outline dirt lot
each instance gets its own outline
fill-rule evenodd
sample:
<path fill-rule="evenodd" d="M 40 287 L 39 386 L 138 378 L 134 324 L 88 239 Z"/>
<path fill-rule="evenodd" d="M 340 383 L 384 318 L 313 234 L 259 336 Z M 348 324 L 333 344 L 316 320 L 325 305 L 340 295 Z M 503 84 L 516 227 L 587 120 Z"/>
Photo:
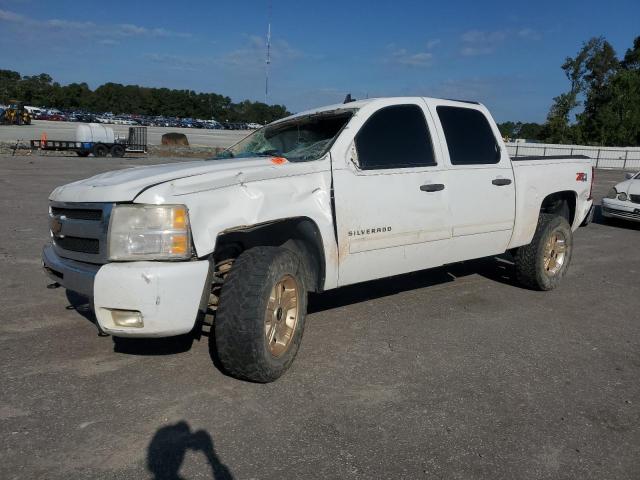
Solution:
<path fill-rule="evenodd" d="M 40 268 L 40 250 L 47 238 L 47 195 L 55 186 L 102 171 L 145 163 L 154 163 L 154 159 L 95 159 L 1 156 L 0 161 L 0 286 L 3 296 L 0 318 L 0 363 L 2 370 L 0 401 L 0 479 L 150 478 L 217 478 L 335 478 L 640 479 L 640 227 L 621 223 L 603 224 L 598 215 L 595 224 L 576 232 L 573 264 L 562 288 L 545 294 L 517 287 L 509 262 L 486 259 L 347 288 L 313 297 L 302 348 L 292 369 L 276 383 L 259 386 L 225 377 L 211 362 L 206 335 L 184 349 L 164 340 L 115 346 L 110 337 L 98 337 L 87 307 L 61 289 L 49 289 Z M 620 172 L 598 172 L 597 199 L 623 177 Z"/>

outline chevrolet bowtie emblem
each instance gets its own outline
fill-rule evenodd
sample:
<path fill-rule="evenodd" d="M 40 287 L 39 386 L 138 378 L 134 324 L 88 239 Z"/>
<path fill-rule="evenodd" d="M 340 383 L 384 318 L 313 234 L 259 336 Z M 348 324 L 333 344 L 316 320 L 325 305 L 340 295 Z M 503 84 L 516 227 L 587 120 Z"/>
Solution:
<path fill-rule="evenodd" d="M 58 236 L 60 233 L 62 229 L 62 222 L 61 222 L 59 217 L 53 217 L 51 221 L 51 223 L 50 227 L 51 231 L 54 236 Z"/>

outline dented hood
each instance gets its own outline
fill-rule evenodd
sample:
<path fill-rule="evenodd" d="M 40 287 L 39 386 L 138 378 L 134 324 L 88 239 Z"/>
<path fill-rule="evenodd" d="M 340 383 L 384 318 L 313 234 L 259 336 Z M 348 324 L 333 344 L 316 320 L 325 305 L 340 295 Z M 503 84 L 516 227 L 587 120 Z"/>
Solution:
<path fill-rule="evenodd" d="M 64 202 L 109 202 L 132 201 L 144 190 L 154 186 L 186 178 L 207 175 L 208 188 L 218 188 L 246 182 L 289 175 L 288 171 L 294 164 L 286 163 L 282 165 L 274 164 L 269 157 L 254 157 L 244 159 L 205 160 L 137 167 L 103 173 L 89 178 L 58 187 L 50 194 L 50 200 Z"/>

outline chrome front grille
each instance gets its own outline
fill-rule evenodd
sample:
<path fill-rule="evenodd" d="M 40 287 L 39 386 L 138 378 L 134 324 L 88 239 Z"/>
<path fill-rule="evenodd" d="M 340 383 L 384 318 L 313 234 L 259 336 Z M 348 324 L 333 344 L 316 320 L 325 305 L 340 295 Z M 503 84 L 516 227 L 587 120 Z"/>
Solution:
<path fill-rule="evenodd" d="M 109 221 L 112 208 L 112 204 L 100 203 L 73 203 L 51 202 L 50 207 L 50 230 L 52 242 L 56 253 L 60 256 L 78 261 L 96 264 L 102 264 L 108 262 L 108 249 L 107 240 Z"/>
<path fill-rule="evenodd" d="M 640 220 L 640 213 L 633 212 L 622 210 L 615 209 L 611 209 L 606 207 L 602 207 L 602 210 L 606 213 L 619 217 L 621 217 Z"/>

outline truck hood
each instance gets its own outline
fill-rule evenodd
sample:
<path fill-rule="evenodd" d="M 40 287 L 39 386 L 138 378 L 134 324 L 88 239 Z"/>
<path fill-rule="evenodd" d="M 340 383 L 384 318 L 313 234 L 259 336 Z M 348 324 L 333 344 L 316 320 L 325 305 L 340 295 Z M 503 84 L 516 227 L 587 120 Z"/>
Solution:
<path fill-rule="evenodd" d="M 271 157 L 253 157 L 251 158 L 216 160 L 204 160 L 137 167 L 103 173 L 89 178 L 58 187 L 50 195 L 49 200 L 63 202 L 114 202 L 133 201 L 142 191 L 161 184 L 191 177 L 207 175 L 207 189 L 219 188 L 241 183 L 285 176 L 299 173 L 301 163 L 273 164 Z"/>

